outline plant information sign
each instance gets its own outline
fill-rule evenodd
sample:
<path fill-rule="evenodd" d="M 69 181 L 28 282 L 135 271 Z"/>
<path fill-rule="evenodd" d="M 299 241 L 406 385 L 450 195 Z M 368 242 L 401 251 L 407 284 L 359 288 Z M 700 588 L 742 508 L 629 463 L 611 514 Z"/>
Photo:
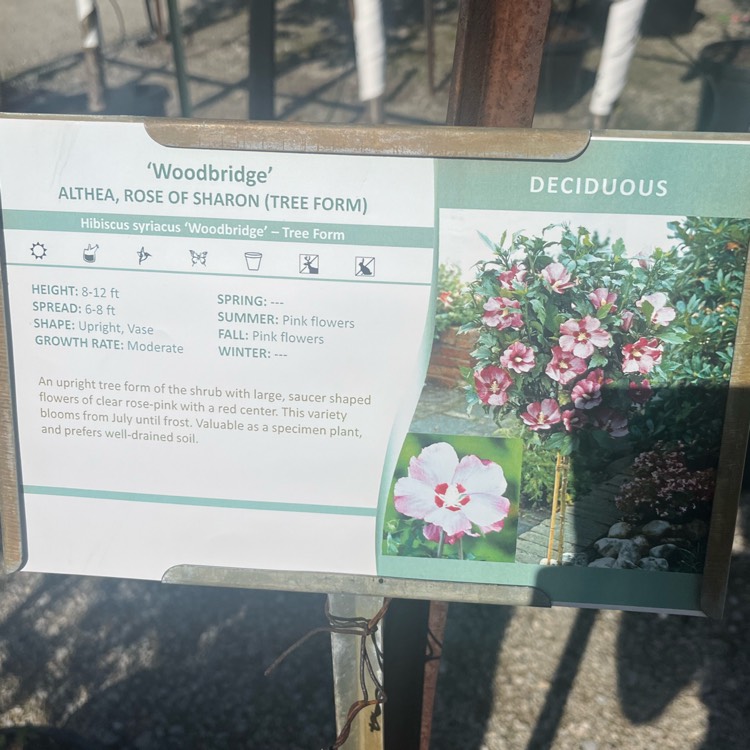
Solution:
<path fill-rule="evenodd" d="M 696 612 L 718 505 L 736 503 L 737 482 L 726 481 L 726 429 L 734 429 L 737 461 L 747 427 L 737 409 L 725 420 L 731 385 L 742 384 L 742 295 L 750 230 L 750 201 L 743 179 L 749 168 L 749 142 L 596 138 L 572 161 L 504 160 L 166 147 L 151 137 L 143 123 L 0 118 L 0 184 L 7 329 L 25 540 L 25 570 L 157 579 L 179 564 L 540 587 L 555 602 Z"/>

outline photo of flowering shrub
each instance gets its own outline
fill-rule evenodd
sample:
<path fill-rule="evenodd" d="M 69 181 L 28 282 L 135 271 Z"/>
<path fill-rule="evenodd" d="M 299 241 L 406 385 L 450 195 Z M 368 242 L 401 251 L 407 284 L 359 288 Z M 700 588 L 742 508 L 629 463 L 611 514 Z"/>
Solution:
<path fill-rule="evenodd" d="M 518 440 L 451 436 L 421 435 L 409 433 L 399 457 L 389 497 L 384 523 L 383 553 L 388 555 L 502 562 L 513 562 L 515 550 L 521 456 L 521 446 Z"/>
<path fill-rule="evenodd" d="M 677 314 L 665 291 L 668 287 L 663 252 L 648 260 L 628 258 L 619 243 L 604 245 L 584 228 L 564 228 L 559 243 L 548 242 L 545 237 L 504 236 L 498 245 L 485 237 L 491 257 L 478 263 L 473 289 L 477 307 L 476 319 L 466 327 L 481 329 L 468 391 L 468 405 L 481 404 L 497 419 L 513 413 L 528 432 L 532 442 L 545 441 L 548 448 L 570 455 L 590 430 L 617 440 L 629 434 L 629 416 L 650 398 L 652 372 L 660 365 L 666 347 L 679 343 L 688 335 L 684 327 L 672 325 Z"/>
<path fill-rule="evenodd" d="M 491 234 L 470 226 L 467 217 L 441 246 L 451 244 L 455 255 L 470 245 L 476 255 L 461 267 L 468 288 L 463 306 L 473 308 L 473 317 L 458 328 L 458 336 L 472 334 L 475 344 L 463 373 L 467 415 L 478 424 L 489 419 L 497 435 L 520 438 L 525 448 L 520 493 L 522 529 L 525 512 L 534 510 L 536 523 L 546 511 L 550 550 L 541 555 L 538 539 L 526 562 L 562 563 L 565 549 L 567 563 L 612 567 L 681 570 L 679 563 L 653 563 L 651 551 L 688 535 L 690 550 L 671 559 L 689 560 L 693 572 L 704 545 L 718 459 L 750 234 L 750 220 L 697 217 L 647 217 L 655 239 L 633 232 L 628 222 L 640 217 L 587 217 L 586 224 L 558 220 L 534 231 L 516 230 L 503 222 L 503 212 L 474 212 L 487 227 L 489 214 L 497 217 L 497 230 Z M 603 545 L 590 529 L 599 524 L 601 537 L 607 539 L 618 521 L 638 540 L 621 559 L 600 560 L 596 549 L 621 550 L 625 544 Z M 574 513 L 585 506 L 587 524 L 576 528 L 564 510 Z M 551 554 L 556 525 L 569 536 L 555 543 L 555 561 Z M 649 537 L 651 521 L 660 521 L 660 538 Z M 520 533 L 518 548 L 520 554 L 533 534 Z M 625 240 L 610 230 L 620 222 Z"/>

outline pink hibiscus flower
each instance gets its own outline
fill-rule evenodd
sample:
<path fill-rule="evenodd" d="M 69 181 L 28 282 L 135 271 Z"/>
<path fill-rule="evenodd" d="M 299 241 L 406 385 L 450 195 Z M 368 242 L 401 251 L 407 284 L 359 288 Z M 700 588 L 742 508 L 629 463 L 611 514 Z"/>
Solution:
<path fill-rule="evenodd" d="M 502 406 L 507 402 L 508 398 L 506 391 L 512 384 L 512 379 L 507 371 L 494 365 L 490 365 L 479 371 L 474 371 L 474 381 L 476 390 L 481 402 L 493 406 Z"/>
<path fill-rule="evenodd" d="M 541 272 L 541 276 L 545 282 L 549 285 L 552 291 L 561 294 L 568 289 L 576 285 L 571 279 L 570 274 L 561 263 L 554 262 L 548 265 Z"/>
<path fill-rule="evenodd" d="M 523 373 L 528 372 L 534 368 L 535 364 L 534 350 L 519 341 L 515 341 L 503 352 L 500 358 L 500 364 L 504 367 L 519 373 Z"/>
<path fill-rule="evenodd" d="M 507 485 L 502 468 L 497 464 L 489 461 L 484 462 L 474 455 L 467 455 L 459 461 L 455 450 L 448 443 L 442 442 L 426 446 L 419 455 L 411 458 L 407 477 L 399 478 L 394 489 L 394 503 L 398 512 L 411 517 L 425 520 L 427 525 L 433 525 L 448 538 L 471 532 L 473 525 L 480 530 L 495 527 L 509 515 L 510 501 L 504 495 Z"/>
<path fill-rule="evenodd" d="M 634 313 L 630 311 L 623 311 L 621 315 L 620 328 L 622 331 L 626 332 L 630 331 L 633 323 L 634 317 Z"/>
<path fill-rule="evenodd" d="M 508 290 L 512 290 L 518 286 L 521 286 L 524 282 L 527 272 L 526 270 L 519 266 L 514 264 L 508 271 L 498 273 L 497 278 L 501 288 Z"/>
<path fill-rule="evenodd" d="M 601 387 L 599 383 L 588 379 L 581 379 L 573 388 L 571 392 L 571 398 L 576 409 L 591 409 L 601 404 L 602 398 Z"/>
<path fill-rule="evenodd" d="M 650 318 L 651 325 L 664 326 L 668 326 L 671 321 L 676 318 L 676 312 L 673 308 L 665 306 L 667 302 L 667 296 L 660 292 L 650 295 L 646 295 L 636 302 L 636 307 L 641 309 L 643 302 L 648 302 L 653 308 Z"/>
<path fill-rule="evenodd" d="M 586 415 L 582 412 L 575 409 L 568 409 L 562 412 L 562 422 L 567 432 L 571 432 L 577 429 L 581 429 L 587 422 Z"/>
<path fill-rule="evenodd" d="M 644 337 L 640 337 L 635 343 L 626 345 L 622 349 L 623 358 L 622 371 L 626 373 L 635 373 L 646 374 L 650 372 L 654 367 L 660 363 L 663 351 L 659 340 L 655 338 L 648 339 Z"/>
<path fill-rule="evenodd" d="M 617 299 L 617 294 L 609 291 L 607 288 L 597 288 L 587 296 L 588 297 L 596 311 L 600 310 L 604 305 L 608 306 L 608 312 L 614 313 L 617 309 L 614 304 Z"/>
<path fill-rule="evenodd" d="M 628 433 L 628 423 L 627 419 L 624 415 L 609 408 L 601 407 L 591 412 L 591 422 L 593 426 L 606 432 L 613 438 L 625 437 Z"/>
<path fill-rule="evenodd" d="M 573 380 L 587 369 L 587 364 L 582 358 L 578 357 L 572 352 L 565 352 L 558 345 L 552 348 L 553 357 L 545 369 L 547 376 L 564 386 Z"/>
<path fill-rule="evenodd" d="M 596 368 L 587 374 L 585 379 L 593 382 L 601 386 L 611 384 L 614 379 L 605 377 L 604 372 L 602 368 Z"/>
<path fill-rule="evenodd" d="M 561 336 L 559 340 L 560 348 L 566 352 L 572 352 L 576 357 L 589 358 L 595 351 L 594 347 L 603 348 L 611 345 L 612 341 L 611 335 L 605 330 L 601 328 L 601 322 L 589 315 L 580 320 L 570 319 L 560 325 Z"/>
<path fill-rule="evenodd" d="M 540 402 L 533 402 L 527 406 L 527 411 L 520 415 L 524 423 L 533 431 L 550 429 L 553 425 L 562 422 L 562 417 L 558 402 L 553 399 L 545 399 Z"/>
<path fill-rule="evenodd" d="M 639 404 L 644 404 L 651 398 L 652 390 L 648 379 L 644 379 L 639 383 L 631 381 L 629 384 L 629 395 L 633 402 Z"/>
<path fill-rule="evenodd" d="M 523 320 L 520 310 L 520 302 L 517 300 L 513 300 L 501 297 L 490 298 L 483 306 L 485 313 L 482 318 L 483 323 L 489 327 L 495 327 L 499 330 L 503 330 L 507 328 L 520 329 L 523 325 Z"/>

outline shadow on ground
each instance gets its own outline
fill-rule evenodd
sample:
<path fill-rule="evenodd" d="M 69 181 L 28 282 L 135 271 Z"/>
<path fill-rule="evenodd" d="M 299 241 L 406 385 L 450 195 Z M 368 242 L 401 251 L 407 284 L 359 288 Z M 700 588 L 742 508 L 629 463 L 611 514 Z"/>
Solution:
<path fill-rule="evenodd" d="M 0 713 L 11 722 L 15 706 L 39 715 L 41 723 L 64 729 L 102 747 L 171 750 L 256 747 L 273 748 L 319 748 L 334 737 L 330 651 L 326 635 L 312 640 L 267 678 L 262 674 L 274 657 L 311 628 L 324 623 L 322 596 L 164 586 L 158 583 L 71 578 L 53 575 L 24 577 L 26 593 L 7 606 L 0 641 L 3 678 L 0 688 Z M 43 750 L 44 744 L 23 744 L 24 750 Z"/>

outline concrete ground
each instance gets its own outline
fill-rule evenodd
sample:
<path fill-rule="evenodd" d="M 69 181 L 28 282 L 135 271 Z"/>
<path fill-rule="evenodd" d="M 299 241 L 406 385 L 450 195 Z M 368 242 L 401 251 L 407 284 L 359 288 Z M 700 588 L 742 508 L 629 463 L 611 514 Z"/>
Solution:
<path fill-rule="evenodd" d="M 315 749 L 331 744 L 334 734 L 329 652 L 325 636 L 318 636 L 266 679 L 262 670 L 295 639 L 323 622 L 323 599 L 318 595 L 170 587 L 159 584 L 24 574 L 0 580 L 0 748 L 9 746 L 1 729 L 31 724 L 57 728 L 57 737 L 12 746 L 33 750 L 84 747 L 130 750 Z M 736 539 L 726 618 L 721 622 L 649 614 L 451 605 L 431 746 L 437 750 L 652 750 L 743 750 L 750 735 L 750 560 L 750 512 L 744 512 Z M 348 124 L 366 115 L 357 99 L 350 30 L 341 2 L 329 0 L 279 0 L 276 115 L 284 119 Z M 0 5 L 0 76 L 5 110 L 24 112 L 86 112 L 86 82 L 72 0 L 1 0 Z M 699 17 L 688 34 L 646 37 L 640 43 L 629 83 L 611 125 L 620 128 L 691 131 L 695 126 L 702 89 L 694 63 L 704 45 L 746 31 L 733 0 L 698 0 Z M 191 99 L 196 117 L 244 119 L 248 114 L 246 3 L 236 0 L 182 0 Z M 179 107 L 169 46 L 150 37 L 141 1 L 101 0 L 110 113 L 178 115 Z M 420 2 L 387 2 L 389 63 L 386 120 L 392 123 L 441 123 L 445 116 L 456 16 L 454 1 L 437 2 L 436 94 L 429 93 L 425 68 L 425 36 L 420 21 Z M 581 75 L 561 88 L 549 72 L 543 83 L 536 127 L 585 127 L 587 102 L 598 55 L 602 15 L 594 6 L 587 17 L 594 33 Z"/>

